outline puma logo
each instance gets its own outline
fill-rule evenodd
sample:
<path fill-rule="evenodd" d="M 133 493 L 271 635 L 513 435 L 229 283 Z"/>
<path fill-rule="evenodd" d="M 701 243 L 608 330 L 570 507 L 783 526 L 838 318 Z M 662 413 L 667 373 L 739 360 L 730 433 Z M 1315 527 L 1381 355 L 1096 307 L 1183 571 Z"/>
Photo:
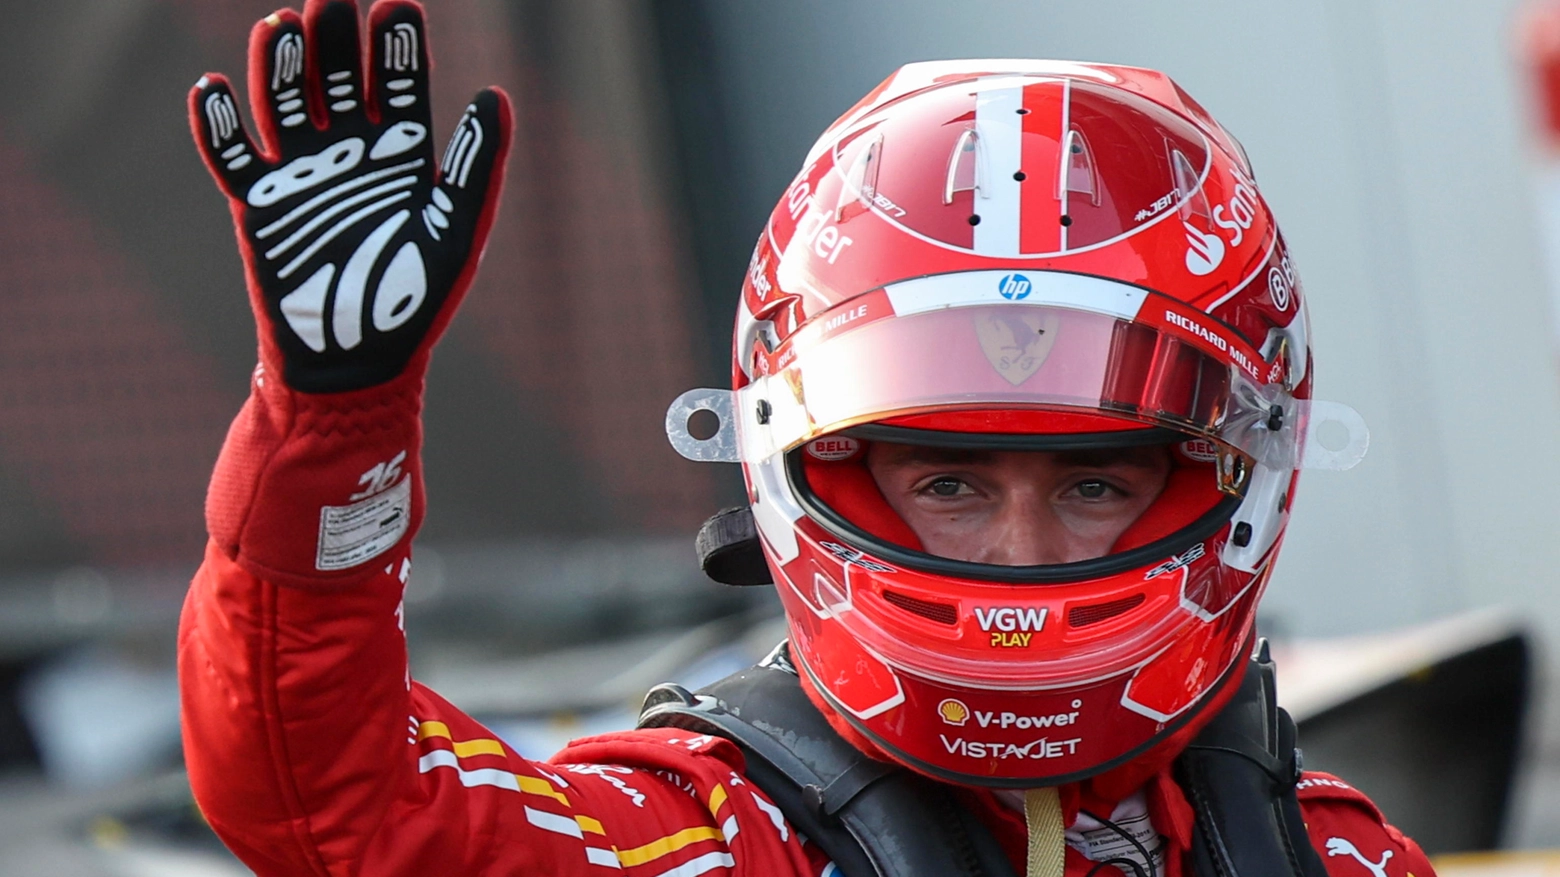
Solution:
<path fill-rule="evenodd" d="M 1379 862 L 1372 862 L 1363 856 L 1351 841 L 1337 836 L 1327 839 L 1326 845 L 1329 857 L 1347 855 L 1354 857 L 1357 861 L 1371 872 L 1374 877 L 1388 877 L 1385 865 L 1394 856 L 1391 850 L 1383 850 Z"/>

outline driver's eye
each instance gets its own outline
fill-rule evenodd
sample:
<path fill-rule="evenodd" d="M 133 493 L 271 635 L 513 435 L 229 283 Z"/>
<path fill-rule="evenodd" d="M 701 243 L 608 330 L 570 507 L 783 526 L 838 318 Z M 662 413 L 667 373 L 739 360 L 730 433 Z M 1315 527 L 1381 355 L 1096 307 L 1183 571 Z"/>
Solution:
<path fill-rule="evenodd" d="M 1097 499 L 1102 498 L 1109 492 L 1109 487 L 1105 482 L 1098 480 L 1089 480 L 1080 483 L 1076 488 L 1080 496 L 1087 499 Z"/>
<path fill-rule="evenodd" d="M 963 484 L 960 480 L 953 478 L 940 478 L 935 480 L 928 485 L 929 489 L 935 494 L 941 496 L 954 496 L 958 494 Z"/>

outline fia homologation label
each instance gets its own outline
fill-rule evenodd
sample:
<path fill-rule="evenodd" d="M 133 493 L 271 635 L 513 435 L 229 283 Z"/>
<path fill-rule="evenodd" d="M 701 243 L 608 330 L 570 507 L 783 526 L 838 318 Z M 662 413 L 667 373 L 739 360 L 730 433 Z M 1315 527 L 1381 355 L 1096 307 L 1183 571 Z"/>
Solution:
<path fill-rule="evenodd" d="M 322 507 L 316 566 L 321 571 L 347 569 L 358 565 L 392 548 L 407 532 L 410 522 L 411 477 L 407 474 L 396 486 L 375 495 L 346 506 L 326 506 Z"/>

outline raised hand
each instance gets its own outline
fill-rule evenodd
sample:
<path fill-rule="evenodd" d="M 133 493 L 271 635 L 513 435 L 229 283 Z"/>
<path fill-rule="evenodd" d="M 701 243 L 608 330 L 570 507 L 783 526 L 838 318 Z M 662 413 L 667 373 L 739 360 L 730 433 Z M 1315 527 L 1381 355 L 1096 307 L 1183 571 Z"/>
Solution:
<path fill-rule="evenodd" d="M 250 101 L 260 143 L 245 131 L 229 82 L 218 73 L 203 77 L 190 93 L 191 126 L 202 155 L 221 188 L 231 199 L 261 338 L 262 363 L 295 391 L 325 393 L 363 389 L 395 379 L 415 359 L 421 362 L 452 316 L 472 278 L 496 207 L 513 122 L 508 99 L 499 89 L 485 89 L 472 99 L 438 165 L 434 161 L 429 93 L 429 61 L 421 6 L 409 0 L 379 0 L 369 13 L 370 59 L 364 76 L 357 5 L 351 0 L 309 0 L 302 16 L 287 8 L 256 24 L 250 39 Z"/>
<path fill-rule="evenodd" d="M 212 73 L 189 93 L 192 129 L 202 155 L 232 205 L 258 330 L 261 354 L 250 397 L 229 432 L 207 493 L 206 518 L 213 545 L 254 574 L 279 585 L 340 587 L 395 570 L 378 559 L 411 540 L 424 513 L 420 450 L 423 379 L 430 352 L 473 278 L 498 199 L 512 121 L 508 98 L 494 88 L 481 91 L 466 110 L 440 163 L 434 161 L 429 100 L 429 60 L 422 8 L 411 0 L 379 0 L 369 12 L 370 59 L 365 74 L 356 4 L 350 0 L 309 0 L 302 15 L 285 9 L 256 24 L 250 39 L 250 100 L 259 141 L 246 133 L 227 79 Z"/>

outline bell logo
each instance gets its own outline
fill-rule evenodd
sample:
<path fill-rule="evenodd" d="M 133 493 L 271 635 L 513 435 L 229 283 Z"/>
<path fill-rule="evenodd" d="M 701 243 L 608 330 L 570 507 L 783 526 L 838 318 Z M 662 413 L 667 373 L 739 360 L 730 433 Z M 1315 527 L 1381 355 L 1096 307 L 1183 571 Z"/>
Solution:
<path fill-rule="evenodd" d="M 946 724 L 957 726 L 964 726 L 970 717 L 970 711 L 966 704 L 957 699 L 949 698 L 940 702 L 938 706 L 938 713 Z"/>
<path fill-rule="evenodd" d="M 1185 256 L 1185 263 L 1188 270 L 1196 276 L 1204 276 L 1216 270 L 1222 263 L 1226 250 L 1224 241 L 1216 234 L 1204 233 L 1190 223 L 1183 220 L 1188 246 Z"/>
<path fill-rule="evenodd" d="M 847 436 L 832 436 L 812 440 L 806 446 L 807 453 L 814 458 L 825 461 L 838 461 L 848 459 L 854 456 L 859 452 L 861 445 L 859 441 Z"/>
<path fill-rule="evenodd" d="M 1215 462 L 1219 456 L 1219 446 L 1209 439 L 1198 438 L 1183 442 L 1179 447 L 1181 454 L 1190 459 L 1201 462 Z"/>

